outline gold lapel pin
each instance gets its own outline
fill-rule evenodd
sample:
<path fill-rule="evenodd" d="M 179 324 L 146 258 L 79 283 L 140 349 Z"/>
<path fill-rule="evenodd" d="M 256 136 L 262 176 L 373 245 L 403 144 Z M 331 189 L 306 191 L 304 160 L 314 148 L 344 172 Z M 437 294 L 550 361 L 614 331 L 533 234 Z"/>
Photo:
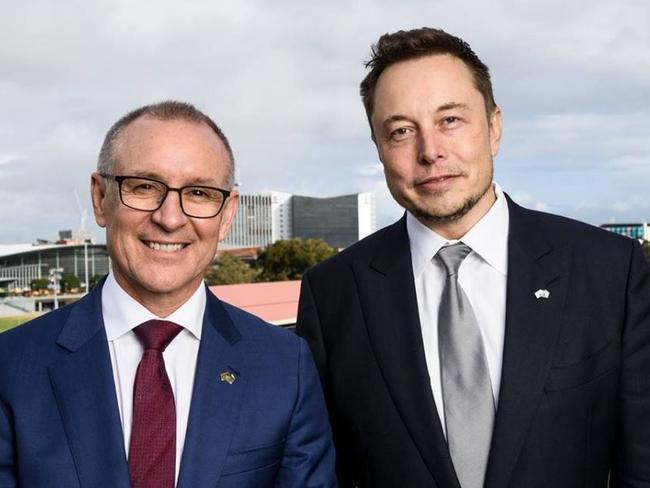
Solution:
<path fill-rule="evenodd" d="M 220 374 L 220 378 L 222 382 L 227 382 L 228 384 L 232 384 L 236 381 L 236 377 L 233 373 L 229 371 L 225 371 Z"/>

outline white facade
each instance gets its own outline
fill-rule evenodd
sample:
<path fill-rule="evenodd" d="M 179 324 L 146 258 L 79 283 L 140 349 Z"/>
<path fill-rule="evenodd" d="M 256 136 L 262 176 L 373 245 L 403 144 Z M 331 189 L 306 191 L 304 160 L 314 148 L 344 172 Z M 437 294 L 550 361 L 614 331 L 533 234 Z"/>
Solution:
<path fill-rule="evenodd" d="M 358 193 L 358 224 L 359 232 L 358 239 L 360 240 L 368 236 L 376 230 L 376 202 L 374 193 L 368 192 Z"/>
<path fill-rule="evenodd" d="M 291 199 L 292 195 L 288 193 L 278 192 L 270 192 L 271 200 L 272 232 L 272 242 L 280 240 L 290 239 L 292 235 L 292 210 Z"/>

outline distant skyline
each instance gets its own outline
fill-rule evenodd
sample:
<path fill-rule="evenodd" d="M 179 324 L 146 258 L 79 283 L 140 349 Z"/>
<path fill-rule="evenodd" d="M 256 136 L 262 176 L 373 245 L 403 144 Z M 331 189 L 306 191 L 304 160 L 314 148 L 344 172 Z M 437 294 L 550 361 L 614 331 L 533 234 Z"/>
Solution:
<path fill-rule="evenodd" d="M 372 43 L 383 33 L 425 25 L 442 28 L 467 40 L 491 70 L 496 100 L 504 112 L 504 139 L 495 164 L 495 180 L 520 204 L 594 223 L 650 221 L 650 37 L 650 3 L 643 0 L 616 2 L 577 0 L 466 2 L 451 4 L 435 0 L 394 2 L 370 0 L 311 3 L 296 0 L 219 2 L 205 0 L 194 2 L 105 0 L 60 2 L 40 0 L 4 5 L 0 23 L 0 187 L 0 244 L 32 242 L 38 238 L 55 239 L 61 229 L 78 229 L 84 210 L 88 227 L 104 243 L 103 230 L 95 226 L 87 187 L 105 131 L 123 114 L 139 106 L 168 98 L 191 102 L 214 118 L 232 142 L 243 194 L 269 190 L 323 197 L 368 191 L 376 192 L 378 227 L 396 220 L 403 211 L 388 194 L 357 90 Z"/>

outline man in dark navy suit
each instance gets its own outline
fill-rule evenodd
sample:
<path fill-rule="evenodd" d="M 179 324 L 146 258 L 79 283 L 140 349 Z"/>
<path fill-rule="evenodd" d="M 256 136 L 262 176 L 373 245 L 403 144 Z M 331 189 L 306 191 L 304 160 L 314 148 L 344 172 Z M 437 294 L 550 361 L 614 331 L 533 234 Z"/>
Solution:
<path fill-rule="evenodd" d="M 191 105 L 178 102 L 165 102 L 141 108 L 123 117 L 109 130 L 99 157 L 98 171 L 92 175 L 91 189 L 96 221 L 107 230 L 107 244 L 112 263 L 112 273 L 81 301 L 48 314 L 0 336 L 0 487 L 168 488 L 175 487 L 335 487 L 333 446 L 318 376 L 306 343 L 288 331 L 276 328 L 215 298 L 204 285 L 201 275 L 216 253 L 218 241 L 226 236 L 237 207 L 237 192 L 233 190 L 233 156 L 227 138 L 212 120 Z"/>
<path fill-rule="evenodd" d="M 568 219 L 525 209 L 513 202 L 493 180 L 493 158 L 497 155 L 502 129 L 501 111 L 494 101 L 488 69 L 464 41 L 437 29 L 425 28 L 383 35 L 375 46 L 361 92 L 374 140 L 391 195 L 407 210 L 403 218 L 308 271 L 303 278 L 297 330 L 310 343 L 323 383 L 336 443 L 338 480 L 341 487 L 560 488 L 650 487 L 650 276 L 638 242 Z"/>

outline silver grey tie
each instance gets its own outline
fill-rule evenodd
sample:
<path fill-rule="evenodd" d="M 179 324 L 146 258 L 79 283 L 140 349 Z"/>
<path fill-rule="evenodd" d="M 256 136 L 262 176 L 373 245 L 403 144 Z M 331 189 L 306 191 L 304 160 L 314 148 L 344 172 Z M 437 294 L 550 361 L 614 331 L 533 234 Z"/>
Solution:
<path fill-rule="evenodd" d="M 488 459 L 495 413 L 494 403 L 484 347 L 477 321 L 470 302 L 458 282 L 458 270 L 461 263 L 472 250 L 462 242 L 439 249 L 437 255 L 447 271 L 447 277 L 440 304 L 438 330 L 442 388 L 448 447 L 459 480 L 462 488 L 482 488 Z"/>

